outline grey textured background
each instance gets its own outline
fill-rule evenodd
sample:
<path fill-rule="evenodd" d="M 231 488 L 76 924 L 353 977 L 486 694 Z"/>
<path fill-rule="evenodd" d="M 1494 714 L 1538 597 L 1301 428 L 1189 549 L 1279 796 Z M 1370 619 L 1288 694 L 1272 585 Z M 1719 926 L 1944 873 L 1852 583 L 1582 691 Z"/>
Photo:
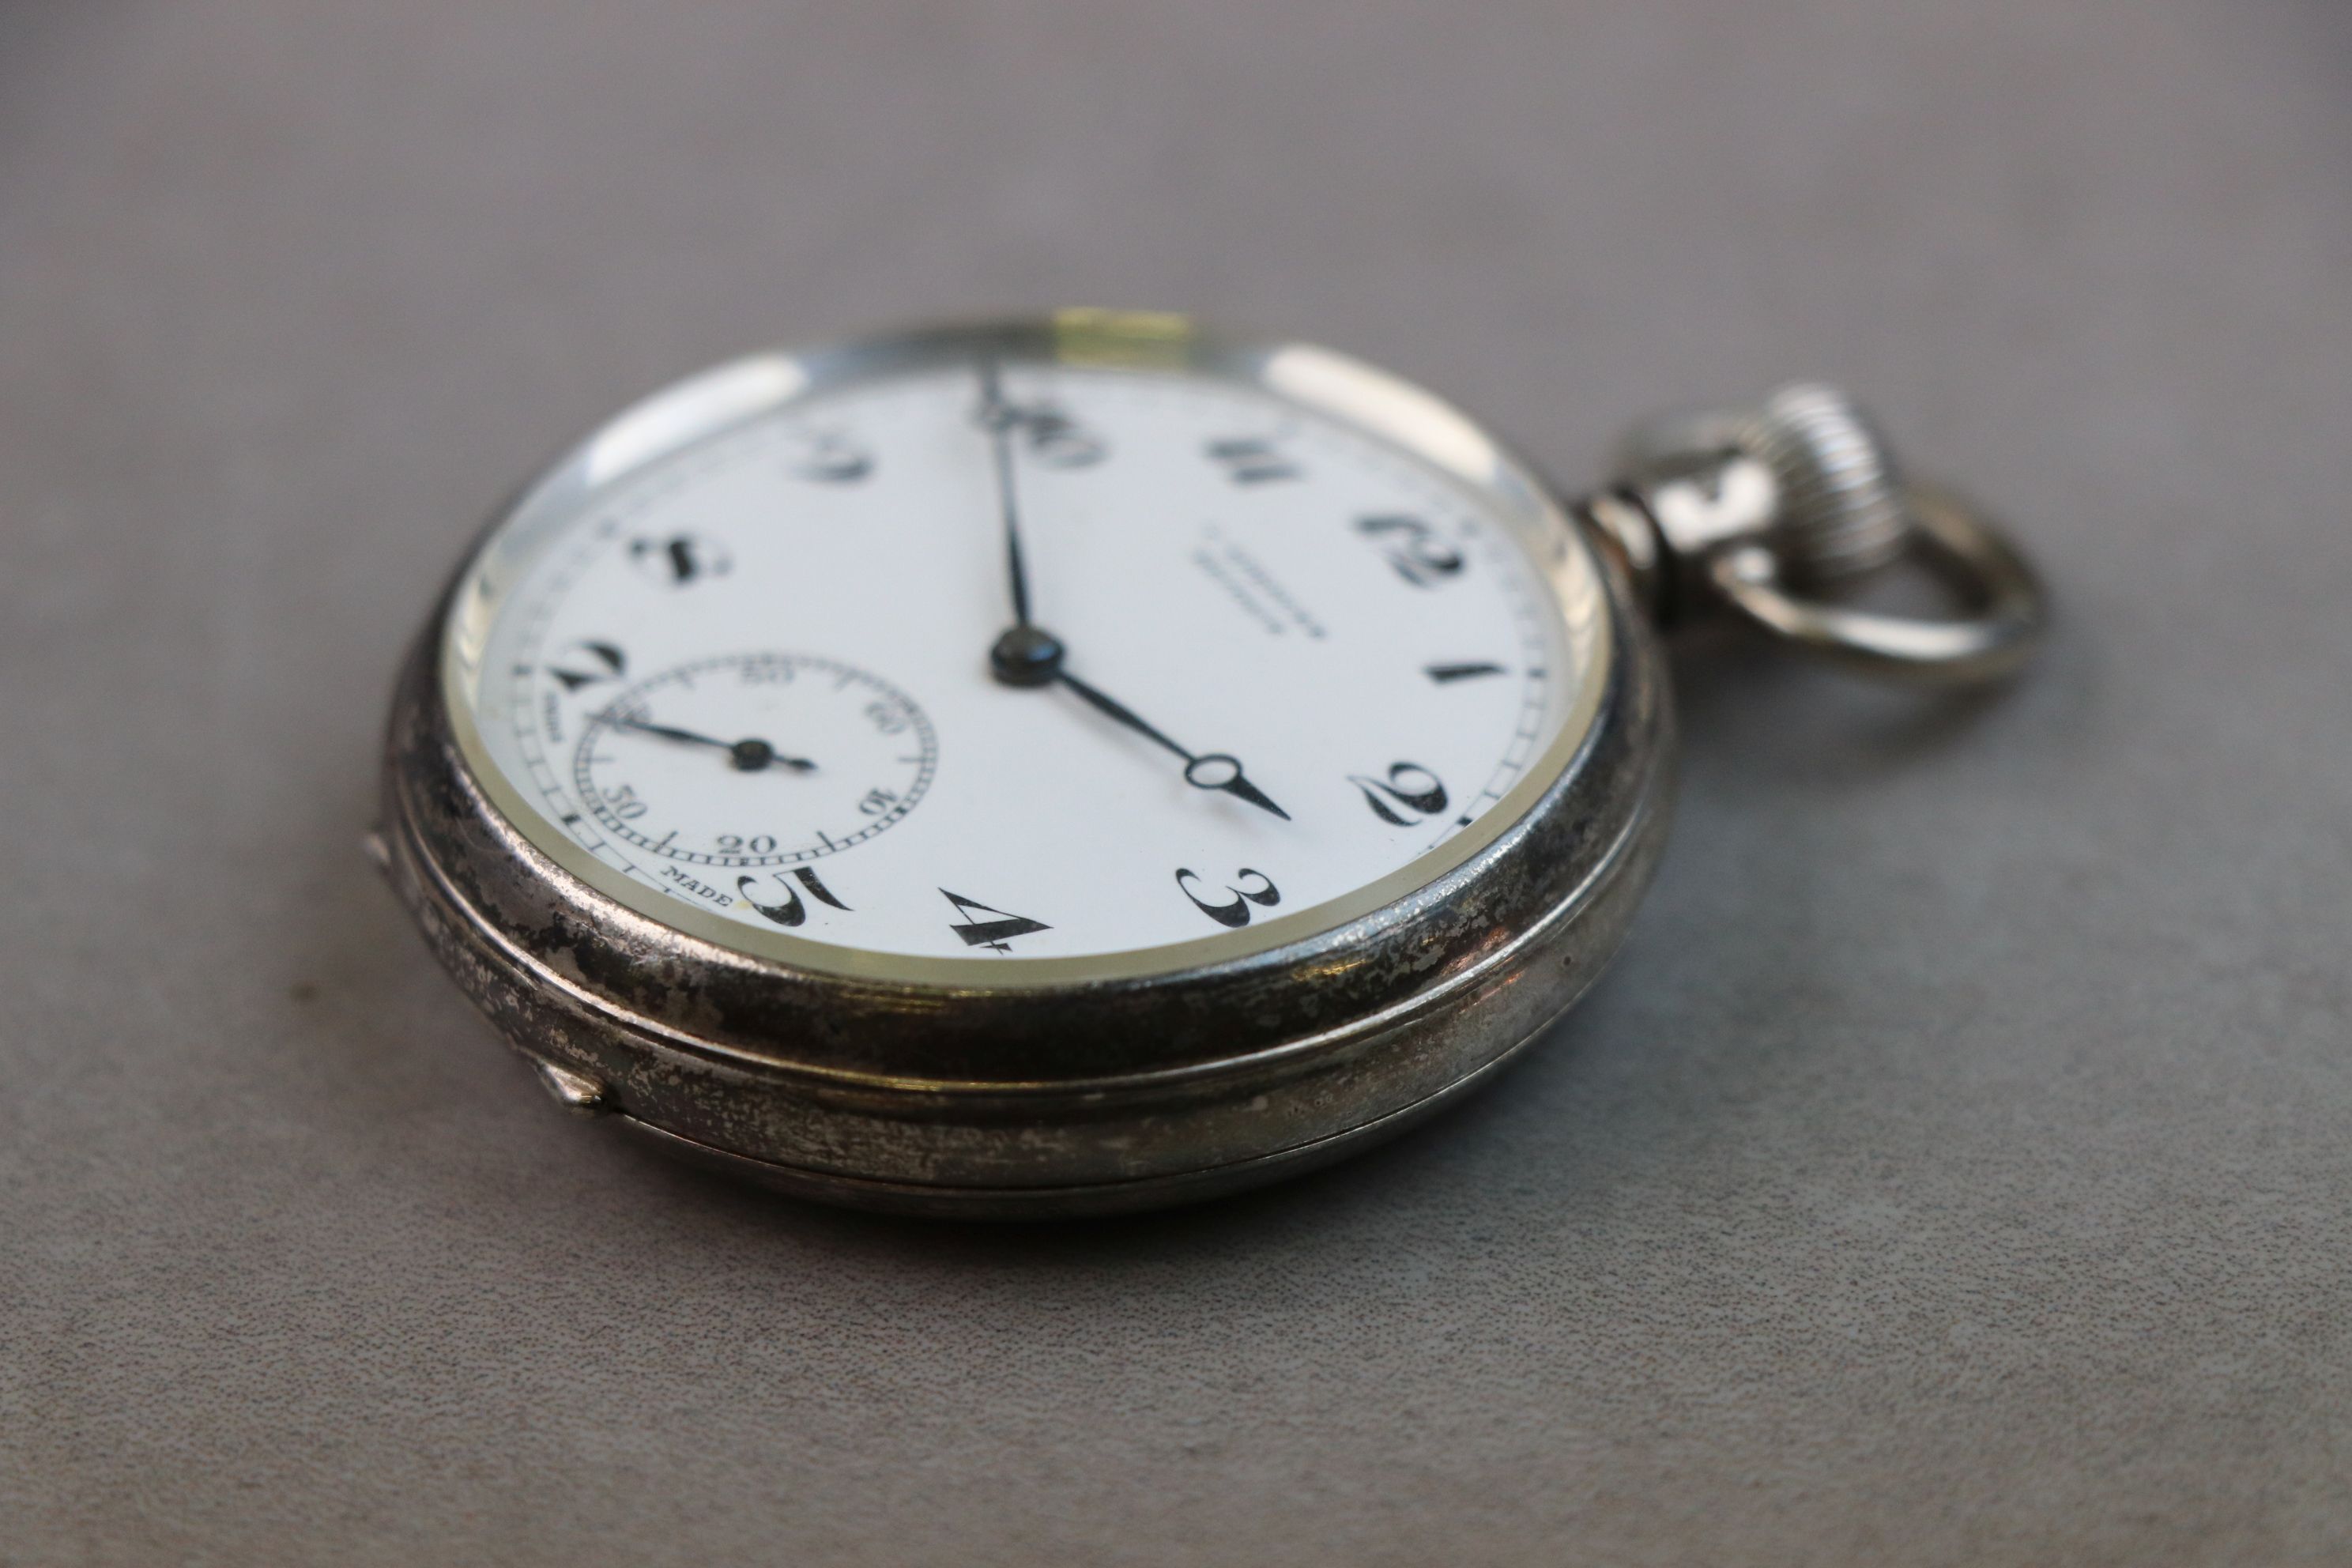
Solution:
<path fill-rule="evenodd" d="M 2352 531 L 2344 510 L 2352 403 L 2352 23 L 2335 0 L 1571 5 L 724 5 L 0 0 L 0 1558 L 11 1563 L 2323 1563 L 2352 1555 Z M 1554 1045 L 1476 1103 L 1375 1156 L 1264 1195 L 1140 1222 L 1024 1231 L 883 1223 L 744 1194 L 561 1120 L 442 978 L 359 858 L 381 702 L 399 648 L 487 505 L 562 439 L 667 377 L 742 347 L 938 311 L 1081 301 L 1175 307 L 1354 348 L 1482 410 L 1565 476 L 1587 476 L 1629 416 L 1820 373 L 1862 388 L 1923 464 L 1967 478 L 2033 539 L 2063 600 L 2047 662 L 2001 702 L 1942 710 L 1717 647 L 1683 658 L 1689 760 L 1680 836 L 1620 967 Z"/>

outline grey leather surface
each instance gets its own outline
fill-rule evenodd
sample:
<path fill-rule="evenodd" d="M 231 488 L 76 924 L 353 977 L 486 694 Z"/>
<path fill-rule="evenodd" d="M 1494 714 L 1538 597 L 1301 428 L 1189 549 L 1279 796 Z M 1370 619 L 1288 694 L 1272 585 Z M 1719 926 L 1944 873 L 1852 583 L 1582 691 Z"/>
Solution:
<path fill-rule="evenodd" d="M 2341 1563 L 2352 1554 L 2352 526 L 2344 509 L 2352 405 L 2352 27 L 2333 0 L 1440 5 L 838 5 L 16 0 L 0 26 L 0 1561 L 62 1563 Z M 441 976 L 359 857 L 385 683 L 431 593 L 501 489 L 604 411 L 723 353 L 907 316 L 1076 300 L 1171 306 L 1348 347 L 1444 390 L 1577 479 L 1633 415 L 1822 374 L 1861 389 L 1913 453 L 2007 510 L 2042 553 L 2063 612 L 2045 663 L 1999 702 L 1937 708 L 1710 644 L 1682 658 L 1689 753 L 1680 833 L 1613 975 L 1548 1047 L 1474 1104 L 1370 1158 L 1262 1195 L 1139 1222 L 1014 1231 L 878 1222 L 750 1195 L 560 1118 Z"/>

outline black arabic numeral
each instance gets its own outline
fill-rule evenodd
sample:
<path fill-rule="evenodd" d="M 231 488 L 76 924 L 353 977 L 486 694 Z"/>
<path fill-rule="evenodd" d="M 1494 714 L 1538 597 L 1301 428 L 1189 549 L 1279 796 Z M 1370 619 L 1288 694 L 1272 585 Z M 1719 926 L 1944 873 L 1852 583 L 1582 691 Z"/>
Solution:
<path fill-rule="evenodd" d="M 581 641 L 566 652 L 583 652 L 589 657 L 585 659 L 571 659 L 564 668 L 551 668 L 550 673 L 571 693 L 584 686 L 618 679 L 625 670 L 627 662 L 623 650 L 611 643 L 597 641 Z"/>
<path fill-rule="evenodd" d="M 624 821 L 635 819 L 644 816 L 649 808 L 647 803 L 637 797 L 633 785 L 624 784 L 605 792 L 606 804 L 615 816 Z"/>
<path fill-rule="evenodd" d="M 1426 666 L 1423 672 L 1433 683 L 1443 685 L 1505 673 L 1504 666 L 1489 661 L 1438 663 Z"/>
<path fill-rule="evenodd" d="M 1234 896 L 1228 901 L 1213 903 L 1203 899 L 1192 885 L 1202 879 L 1190 868 L 1179 868 L 1175 874 L 1176 883 L 1188 899 L 1204 914 L 1220 924 L 1234 930 L 1248 926 L 1253 917 L 1252 905 L 1269 908 L 1280 904 L 1279 889 L 1263 872 L 1244 867 L 1236 872 L 1236 879 L 1223 889 Z"/>
<path fill-rule="evenodd" d="M 784 927 L 801 927 L 808 918 L 808 909 L 787 880 L 785 872 L 773 872 L 773 880 L 782 886 L 785 901 L 780 905 L 766 903 L 754 895 L 755 879 L 747 874 L 738 878 L 738 892 L 761 915 Z M 849 911 L 849 907 L 840 900 L 822 881 L 813 869 L 799 867 L 790 873 L 814 899 L 839 910 Z"/>
<path fill-rule="evenodd" d="M 1424 588 L 1460 573 L 1465 564 L 1465 557 L 1444 541 L 1435 528 L 1419 518 L 1399 514 L 1362 517 L 1356 524 L 1358 531 L 1375 542 L 1387 563 L 1410 584 Z"/>
<path fill-rule="evenodd" d="M 1349 782 L 1358 786 L 1374 815 L 1391 825 L 1407 827 L 1444 810 L 1448 803 L 1447 793 L 1439 778 L 1429 770 L 1411 762 L 1397 762 L 1389 767 L 1385 782 L 1362 775 L 1349 775 Z"/>
<path fill-rule="evenodd" d="M 1300 478 L 1302 470 L 1269 439 L 1252 437 L 1213 439 L 1205 444 L 1206 456 L 1224 468 L 1228 479 L 1236 485 L 1249 486 Z"/>
<path fill-rule="evenodd" d="M 1010 952 L 1009 941 L 1015 938 L 1051 929 L 1047 924 L 987 906 L 942 889 L 939 889 L 964 919 L 950 927 L 968 947 L 983 947 L 1000 953 Z M 995 917 L 983 920 L 981 916 Z"/>
<path fill-rule="evenodd" d="M 628 548 L 629 560 L 642 571 L 672 587 L 682 587 L 703 577 L 723 575 L 731 569 L 731 558 L 721 545 L 694 532 L 681 532 L 663 538 L 641 537 L 633 540 Z"/>

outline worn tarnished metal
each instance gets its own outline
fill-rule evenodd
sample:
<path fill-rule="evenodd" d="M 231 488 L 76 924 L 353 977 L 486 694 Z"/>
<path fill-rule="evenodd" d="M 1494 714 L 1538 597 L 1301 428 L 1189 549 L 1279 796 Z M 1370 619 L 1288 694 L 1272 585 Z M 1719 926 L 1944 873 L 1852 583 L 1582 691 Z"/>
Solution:
<path fill-rule="evenodd" d="M 567 1104 L 608 1111 L 672 1148 L 817 1197 L 899 1209 L 1000 1215 L 1097 1212 L 1154 1205 L 1271 1179 L 1407 1125 L 1507 1058 L 1582 994 L 1614 952 L 1654 864 L 1668 818 L 1673 730 L 1657 647 L 1612 571 L 1609 601 L 1622 653 L 1585 746 L 1528 815 L 1449 876 L 1370 917 L 1258 956 L 1173 974 L 1042 990 L 922 987 L 803 971 L 699 941 L 618 904 L 556 867 L 489 805 L 455 746 L 435 667 L 438 615 L 406 665 L 394 706 L 383 782 L 387 874 L 446 968 L 520 1051 L 578 1082 Z"/>

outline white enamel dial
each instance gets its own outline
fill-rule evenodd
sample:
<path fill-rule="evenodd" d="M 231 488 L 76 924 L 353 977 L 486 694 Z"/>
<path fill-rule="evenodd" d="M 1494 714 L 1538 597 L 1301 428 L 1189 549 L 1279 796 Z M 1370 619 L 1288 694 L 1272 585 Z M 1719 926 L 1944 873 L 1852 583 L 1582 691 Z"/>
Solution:
<path fill-rule="evenodd" d="M 653 455 L 492 536 L 470 579 L 482 615 L 452 616 L 452 694 L 499 796 L 530 835 L 642 910 L 754 950 L 883 959 L 1050 960 L 1238 951 L 1337 923 L 1424 883 L 1502 827 L 1565 758 L 1594 680 L 1595 637 L 1562 596 L 1563 561 L 1589 574 L 1581 546 L 1547 541 L 1437 460 L 1267 384 L 1175 369 L 1078 364 L 981 349 L 833 379 Z"/>

